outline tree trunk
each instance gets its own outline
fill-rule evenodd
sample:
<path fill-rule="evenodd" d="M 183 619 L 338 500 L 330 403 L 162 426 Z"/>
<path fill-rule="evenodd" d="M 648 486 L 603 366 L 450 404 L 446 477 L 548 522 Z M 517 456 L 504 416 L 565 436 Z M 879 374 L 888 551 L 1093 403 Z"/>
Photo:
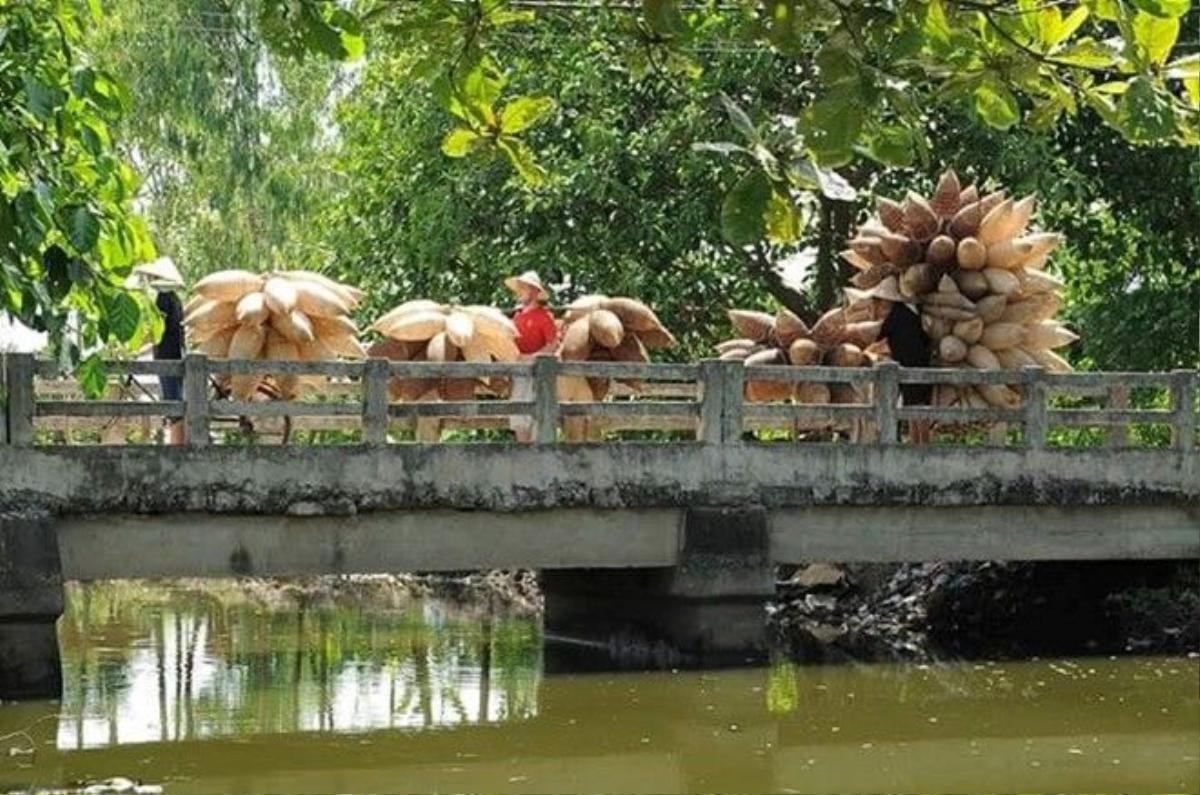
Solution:
<path fill-rule="evenodd" d="M 830 308 L 837 302 L 841 285 L 850 274 L 843 271 L 846 267 L 837 254 L 848 240 L 853 225 L 855 205 L 851 202 L 834 201 L 822 196 L 820 200 L 818 243 L 813 299 L 818 311 L 822 312 Z"/>

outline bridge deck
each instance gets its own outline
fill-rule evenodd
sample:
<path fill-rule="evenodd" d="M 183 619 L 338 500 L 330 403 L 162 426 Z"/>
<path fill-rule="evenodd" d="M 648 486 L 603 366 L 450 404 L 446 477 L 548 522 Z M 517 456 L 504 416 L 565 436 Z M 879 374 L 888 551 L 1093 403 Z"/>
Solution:
<path fill-rule="evenodd" d="M 1048 374 L 1034 368 L 1024 372 L 766 367 L 711 361 L 695 365 L 564 363 L 544 357 L 530 364 L 211 362 L 193 355 L 184 362 L 135 362 L 122 365 L 135 373 L 182 373 L 189 387 L 180 403 L 39 401 L 33 381 L 54 374 L 47 364 L 11 355 L 5 363 L 8 380 L 6 436 L 0 447 L 0 511 L 48 511 L 61 516 L 61 544 L 68 577 L 469 569 L 505 566 L 587 568 L 672 566 L 681 543 L 682 510 L 693 507 L 746 507 L 766 510 L 773 559 L 901 560 L 1200 557 L 1200 457 L 1196 449 L 1196 373 Z M 42 417 L 99 415 L 182 416 L 190 434 L 184 447 L 35 445 L 34 427 Z M 228 414 L 334 416 L 360 422 L 363 444 L 289 447 L 211 444 L 210 421 Z M 360 378 L 361 401 L 231 404 L 208 397 L 209 373 L 277 371 Z M 463 417 L 493 421 L 517 414 L 533 416 L 539 443 L 393 444 L 387 435 L 390 419 Z M 488 377 L 530 374 L 536 394 L 530 402 L 389 403 L 386 388 L 390 377 Z M 905 382 L 1019 386 L 1024 397 L 1018 409 L 896 407 L 898 385 Z M 691 423 L 697 441 L 564 444 L 558 433 L 572 421 L 598 418 Z M 559 404 L 555 386 L 562 375 L 654 379 L 691 385 L 669 399 Z M 1016 445 L 953 444 L 916 447 L 902 443 L 897 424 L 906 418 L 955 423 L 1011 423 Z M 860 385 L 860 404 L 747 404 L 742 391 L 746 378 Z M 1051 427 L 1146 424 L 1169 428 L 1170 445 L 1134 448 L 1126 434 L 1104 447 L 1051 447 Z M 745 438 L 747 429 L 761 421 L 857 423 L 864 432 L 848 443 L 763 443 Z M 1047 395 L 1085 391 L 1125 395 L 1148 388 L 1167 391 L 1169 408 L 1128 409 L 1119 404 L 1087 409 L 1050 402 Z"/>

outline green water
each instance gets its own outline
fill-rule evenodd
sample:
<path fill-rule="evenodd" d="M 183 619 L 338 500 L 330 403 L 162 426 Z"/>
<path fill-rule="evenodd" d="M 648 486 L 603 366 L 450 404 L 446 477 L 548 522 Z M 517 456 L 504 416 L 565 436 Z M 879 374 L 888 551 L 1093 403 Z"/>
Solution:
<path fill-rule="evenodd" d="M 269 607 L 166 587 L 116 583 L 72 589 L 61 625 L 66 686 L 63 702 L 0 704 L 0 791 L 84 784 L 118 775 L 161 785 L 169 792 L 575 792 L 815 791 L 1194 792 L 1200 789 L 1200 661 L 1176 658 L 1068 659 L 979 664 L 795 666 L 726 671 L 600 674 L 547 674 L 537 620 L 485 613 L 435 600 L 403 601 L 390 606 Z"/>

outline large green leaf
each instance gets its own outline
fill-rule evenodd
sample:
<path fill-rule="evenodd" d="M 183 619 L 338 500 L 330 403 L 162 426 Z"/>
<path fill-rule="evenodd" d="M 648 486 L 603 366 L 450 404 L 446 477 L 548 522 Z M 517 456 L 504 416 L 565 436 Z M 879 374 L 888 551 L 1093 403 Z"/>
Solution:
<path fill-rule="evenodd" d="M 450 157 L 459 158 L 466 157 L 480 141 L 482 137 L 473 130 L 462 127 L 457 127 L 449 132 L 443 139 L 441 146 L 443 153 Z"/>
<path fill-rule="evenodd" d="M 976 111 L 987 124 L 998 129 L 1009 129 L 1020 120 L 1020 109 L 1015 97 L 1006 85 L 997 78 L 991 77 L 977 86 L 974 92 L 974 106 Z"/>
<path fill-rule="evenodd" d="M 69 237 L 71 243 L 79 254 L 87 254 L 94 249 L 98 240 L 100 231 L 100 224 L 98 220 L 87 207 L 77 206 L 71 210 L 69 217 L 70 224 Z"/>
<path fill-rule="evenodd" d="M 503 107 L 500 116 L 500 128 L 502 133 L 508 134 L 519 133 L 542 122 L 552 114 L 556 106 L 554 100 L 549 97 L 540 97 L 522 96 L 516 98 Z"/>
<path fill-rule="evenodd" d="M 832 167 L 844 165 L 852 159 L 854 146 L 865 122 L 865 110 L 859 97 L 853 91 L 841 91 L 824 98 L 811 105 L 805 115 L 808 126 L 805 144 L 818 163 Z"/>
<path fill-rule="evenodd" d="M 136 301 L 125 290 L 117 290 L 108 295 L 105 299 L 105 309 L 110 331 L 118 341 L 125 343 L 130 341 L 138 334 L 141 321 L 141 311 Z"/>
<path fill-rule="evenodd" d="M 763 239 L 766 233 L 766 222 L 765 218 L 773 193 L 771 183 L 765 174 L 758 168 L 745 173 L 724 199 L 721 210 L 721 224 L 722 234 L 728 242 L 736 246 L 750 245 Z"/>
<path fill-rule="evenodd" d="M 1143 52 L 1150 63 L 1157 66 L 1165 64 L 1178 37 L 1180 30 L 1179 19 L 1159 17 L 1145 12 L 1138 12 L 1135 16 L 1133 22 L 1134 41 Z"/>
<path fill-rule="evenodd" d="M 107 384 L 107 372 L 102 353 L 96 353 L 83 360 L 77 368 L 75 375 L 85 396 L 89 399 L 98 399 L 104 396 Z"/>
<path fill-rule="evenodd" d="M 1175 131 L 1175 119 L 1170 100 L 1159 91 L 1150 77 L 1140 76 L 1131 80 L 1129 88 L 1121 97 L 1117 110 L 1117 120 L 1121 129 L 1131 141 L 1148 142 L 1170 137 Z"/>
<path fill-rule="evenodd" d="M 932 0 L 927 4 L 923 28 L 930 41 L 937 46 L 945 47 L 949 46 L 952 32 L 948 18 L 941 0 Z"/>

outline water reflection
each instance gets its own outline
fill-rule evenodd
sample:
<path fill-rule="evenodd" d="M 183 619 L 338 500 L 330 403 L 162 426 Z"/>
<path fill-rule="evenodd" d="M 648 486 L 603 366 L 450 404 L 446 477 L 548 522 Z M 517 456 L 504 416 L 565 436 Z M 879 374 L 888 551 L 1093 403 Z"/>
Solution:
<path fill-rule="evenodd" d="M 480 616 L 437 601 L 416 601 L 394 610 L 365 609 L 357 604 L 272 610 L 246 602 L 229 604 L 213 597 L 176 588 L 123 583 L 78 586 L 70 592 L 70 606 L 60 626 L 66 687 L 57 737 L 58 748 L 77 749 L 132 743 L 310 731 L 353 732 L 390 728 L 428 727 L 520 719 L 535 714 L 540 647 L 536 624 L 528 619 Z"/>
<path fill-rule="evenodd" d="M 1046 660 L 1004 663 L 806 666 L 783 662 L 765 669 L 543 675 L 540 631 L 535 620 L 473 611 L 432 600 L 262 606 L 230 594 L 121 583 L 73 589 L 61 624 L 66 680 L 65 701 L 0 704 L 0 793 L 126 776 L 164 785 L 167 793 L 362 791 L 619 792 L 785 791 L 941 792 L 1200 791 L 1200 660 L 1171 658 Z"/>

